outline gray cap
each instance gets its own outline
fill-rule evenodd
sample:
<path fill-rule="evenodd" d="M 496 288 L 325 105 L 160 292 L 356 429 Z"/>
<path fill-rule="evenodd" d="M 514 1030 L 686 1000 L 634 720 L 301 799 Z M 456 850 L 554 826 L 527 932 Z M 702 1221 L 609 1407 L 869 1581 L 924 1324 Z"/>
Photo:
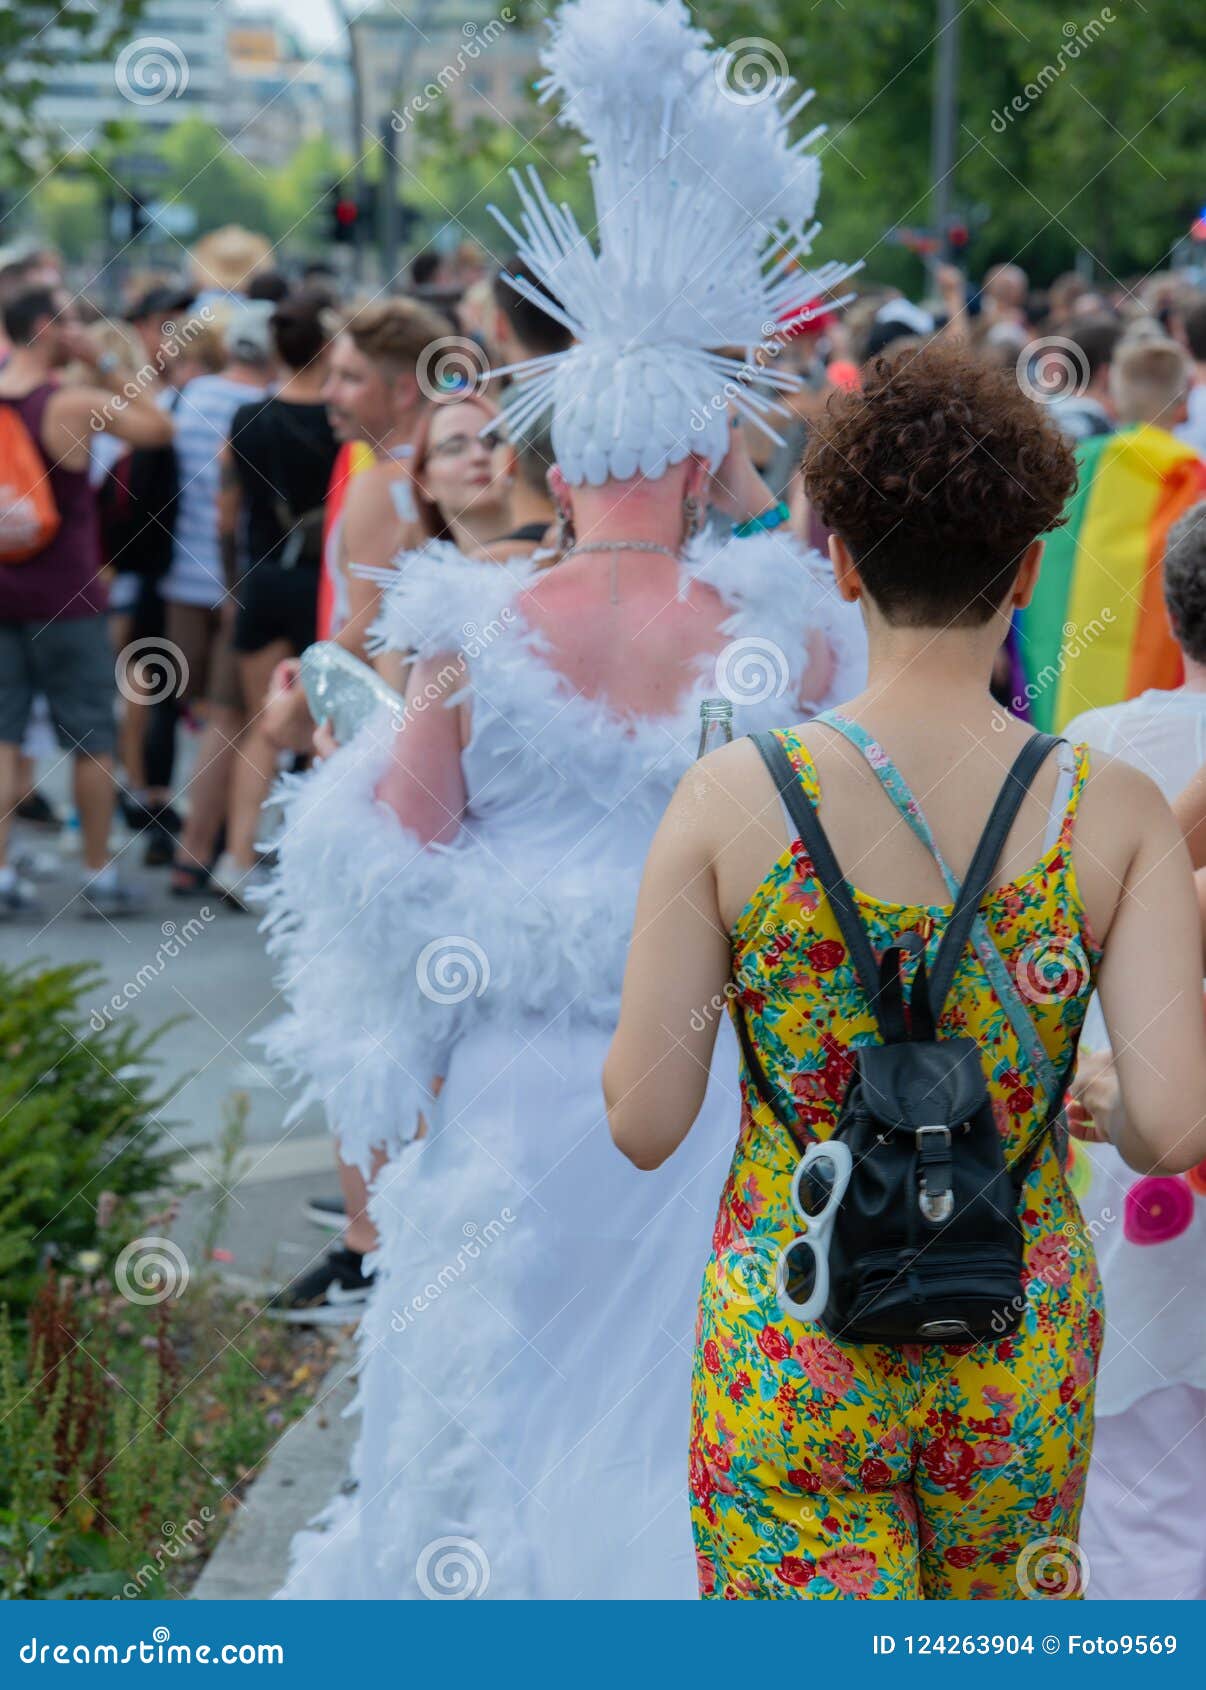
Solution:
<path fill-rule="evenodd" d="M 224 333 L 228 355 L 232 359 L 255 364 L 269 363 L 273 356 L 273 347 L 270 323 L 275 306 L 270 300 L 250 300 L 233 303 L 224 325 Z"/>

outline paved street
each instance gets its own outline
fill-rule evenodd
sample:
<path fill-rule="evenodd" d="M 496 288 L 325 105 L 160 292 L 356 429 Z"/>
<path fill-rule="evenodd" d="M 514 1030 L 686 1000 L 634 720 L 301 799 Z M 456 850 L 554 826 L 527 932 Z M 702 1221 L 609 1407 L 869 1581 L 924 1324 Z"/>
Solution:
<path fill-rule="evenodd" d="M 213 1202 L 212 1170 L 225 1104 L 238 1092 L 247 1097 L 247 1145 L 239 1163 L 241 1174 L 227 1203 L 222 1245 L 233 1253 L 229 1272 L 260 1284 L 292 1272 L 323 1246 L 324 1235 L 301 1217 L 299 1204 L 305 1194 L 334 1190 L 330 1144 L 319 1116 L 313 1111 L 286 1131 L 282 1125 L 290 1102 L 263 1061 L 254 1036 L 280 1011 L 256 918 L 231 911 L 214 897 L 176 898 L 170 895 L 167 870 L 141 867 L 142 848 L 119 822 L 111 839 L 126 876 L 146 891 L 146 915 L 120 924 L 83 917 L 78 896 L 79 860 L 44 830 L 16 827 L 15 848 L 33 850 L 55 877 L 39 884 L 48 920 L 0 927 L 0 952 L 6 961 L 96 962 L 105 978 L 84 1008 L 104 1012 L 114 994 L 125 1001 L 111 1012 L 149 1030 L 175 1020 L 156 1046 L 154 1061 L 160 1077 L 179 1088 L 162 1116 L 179 1151 L 180 1180 L 201 1187 L 187 1197 L 178 1233 L 186 1249 Z M 68 807 L 62 769 L 53 769 L 42 785 L 63 812 Z"/>

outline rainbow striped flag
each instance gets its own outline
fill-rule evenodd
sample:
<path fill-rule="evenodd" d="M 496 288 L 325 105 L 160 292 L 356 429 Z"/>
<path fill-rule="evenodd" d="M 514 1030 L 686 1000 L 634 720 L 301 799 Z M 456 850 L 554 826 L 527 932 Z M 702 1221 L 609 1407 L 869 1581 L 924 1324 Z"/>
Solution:
<path fill-rule="evenodd" d="M 1169 526 L 1206 493 L 1206 467 L 1193 449 L 1162 428 L 1143 425 L 1085 441 L 1076 448 L 1081 475 L 1063 527 L 1048 535 L 1040 575 L 1031 604 L 1016 619 L 1030 717 L 1037 727 L 1055 732 L 1080 711 L 1129 699 L 1149 688 L 1173 688 L 1182 682 L 1182 656 L 1173 638 L 1163 599 L 1163 558 Z"/>

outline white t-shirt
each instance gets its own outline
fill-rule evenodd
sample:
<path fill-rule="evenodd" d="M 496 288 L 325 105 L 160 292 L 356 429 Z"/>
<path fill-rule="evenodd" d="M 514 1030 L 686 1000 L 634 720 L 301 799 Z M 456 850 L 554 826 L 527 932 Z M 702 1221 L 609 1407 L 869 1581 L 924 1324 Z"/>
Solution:
<path fill-rule="evenodd" d="M 214 375 L 195 377 L 181 391 L 174 413 L 179 489 L 175 513 L 172 562 L 159 588 L 164 601 L 211 608 L 221 603 L 225 590 L 218 536 L 218 502 L 221 454 L 228 438 L 233 417 L 239 407 L 266 396 L 269 389 Z"/>
<path fill-rule="evenodd" d="M 1128 701 L 1084 712 L 1062 729 L 1063 736 L 1073 744 L 1084 741 L 1092 748 L 1122 758 L 1151 777 L 1170 800 L 1180 792 L 1206 761 L 1206 692 L 1183 687 L 1175 690 L 1152 689 Z"/>

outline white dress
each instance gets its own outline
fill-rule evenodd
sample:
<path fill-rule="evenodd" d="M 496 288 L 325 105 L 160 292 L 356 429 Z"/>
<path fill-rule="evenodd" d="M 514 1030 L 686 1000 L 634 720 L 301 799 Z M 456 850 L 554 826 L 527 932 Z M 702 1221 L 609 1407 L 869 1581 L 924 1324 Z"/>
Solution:
<path fill-rule="evenodd" d="M 392 729 L 381 720 L 291 789 L 268 925 L 291 1013 L 268 1034 L 271 1049 L 322 1103 L 349 1160 L 385 1137 L 397 1150 L 378 1182 L 371 1210 L 381 1232 L 377 1286 L 362 1325 L 356 1488 L 298 1541 L 285 1597 L 693 1598 L 697 1590 L 686 1491 L 690 1369 L 698 1288 L 739 1115 L 735 1050 L 724 1015 L 706 1105 L 686 1143 L 656 1174 L 638 1172 L 611 1145 L 599 1078 L 613 1028 L 642 864 L 659 817 L 697 748 L 700 700 L 722 689 L 755 700 L 735 708 L 737 733 L 799 719 L 797 679 L 810 629 L 827 631 L 838 663 L 827 706 L 859 690 L 866 669 L 861 627 L 819 556 L 771 534 L 694 552 L 683 572 L 718 587 L 731 607 L 725 652 L 702 661 L 673 716 L 623 721 L 600 702 L 571 694 L 514 606 L 530 577 L 526 567 L 472 564 L 444 546 L 407 558 L 382 615 L 386 642 L 426 654 L 462 651 L 473 729 L 462 758 L 468 810 L 454 843 L 425 849 L 374 796 Z M 420 1111 L 430 1130 L 413 1139 Z"/>

